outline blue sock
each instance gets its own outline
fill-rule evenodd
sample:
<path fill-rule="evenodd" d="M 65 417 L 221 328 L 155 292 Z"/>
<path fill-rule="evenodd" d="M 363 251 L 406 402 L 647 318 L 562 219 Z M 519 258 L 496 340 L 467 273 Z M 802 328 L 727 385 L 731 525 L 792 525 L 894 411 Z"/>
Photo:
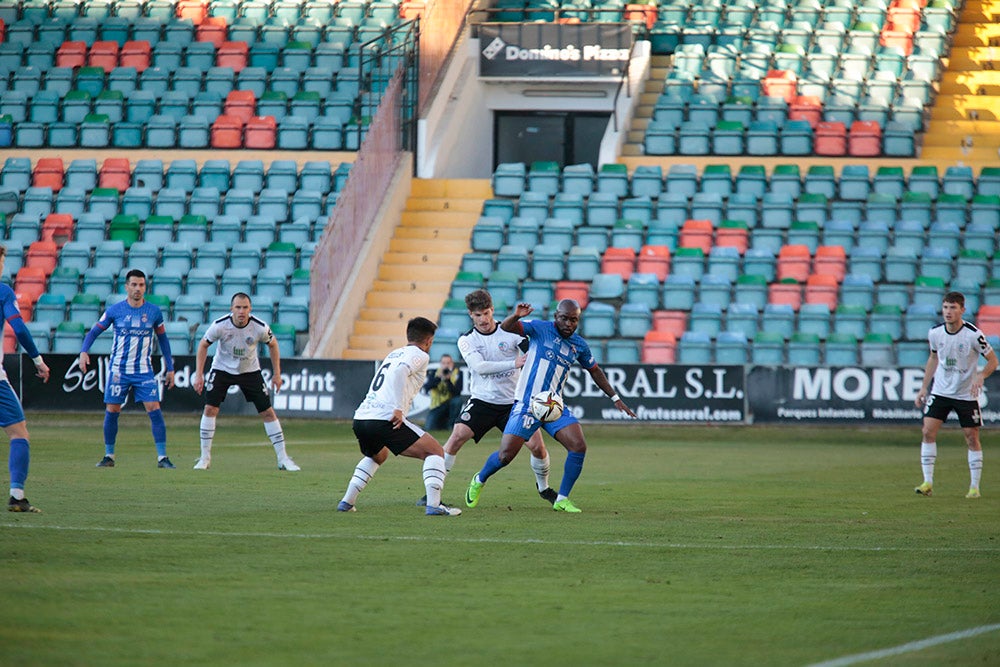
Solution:
<path fill-rule="evenodd" d="M 151 423 L 151 428 L 153 437 L 157 452 L 158 457 L 166 457 L 166 427 L 161 408 L 148 412 L 148 416 Z"/>
<path fill-rule="evenodd" d="M 505 465 L 500 461 L 499 451 L 496 451 L 490 455 L 478 475 L 480 482 L 486 483 L 487 479 L 499 470 Z"/>
<path fill-rule="evenodd" d="M 585 452 L 568 452 L 564 468 L 564 472 L 559 491 L 559 494 L 564 496 L 569 497 L 571 491 L 582 471 L 585 456 Z"/>
<path fill-rule="evenodd" d="M 15 438 L 10 440 L 9 462 L 10 480 L 10 484 L 11 488 L 23 489 L 28 475 L 29 462 L 30 458 L 29 451 L 29 441 L 22 438 Z"/>
<path fill-rule="evenodd" d="M 118 424 L 120 412 L 116 412 L 106 411 L 105 415 L 104 424 L 105 454 L 108 456 L 113 456 L 115 452 L 115 445 L 118 432 Z"/>

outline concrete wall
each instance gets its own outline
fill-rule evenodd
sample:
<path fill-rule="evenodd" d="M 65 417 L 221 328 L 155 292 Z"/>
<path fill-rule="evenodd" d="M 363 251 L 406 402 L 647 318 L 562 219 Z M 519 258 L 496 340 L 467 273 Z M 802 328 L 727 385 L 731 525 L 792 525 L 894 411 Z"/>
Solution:
<path fill-rule="evenodd" d="M 522 79 L 498 81 L 480 79 L 478 75 L 479 40 L 465 37 L 457 47 L 434 103 L 418 125 L 419 148 L 417 175 L 422 178 L 490 178 L 493 167 L 493 126 L 495 111 L 535 111 L 618 112 L 617 129 L 612 121 L 601 145 L 600 163 L 613 162 L 620 153 L 640 90 L 649 68 L 649 42 L 637 42 L 631 64 L 627 88 L 617 81 L 583 79 L 570 81 Z"/>

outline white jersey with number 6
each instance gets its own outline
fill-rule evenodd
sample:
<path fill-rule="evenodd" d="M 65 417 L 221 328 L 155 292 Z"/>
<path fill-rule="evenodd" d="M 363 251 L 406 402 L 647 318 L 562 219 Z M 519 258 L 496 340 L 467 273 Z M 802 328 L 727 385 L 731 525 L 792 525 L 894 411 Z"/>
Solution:
<path fill-rule="evenodd" d="M 355 412 L 354 419 L 364 420 L 391 419 L 395 410 L 401 410 L 404 416 L 408 413 L 413 399 L 424 383 L 430 355 L 413 344 L 397 349 L 388 354 L 379 366 L 373 378 L 366 396 Z"/>

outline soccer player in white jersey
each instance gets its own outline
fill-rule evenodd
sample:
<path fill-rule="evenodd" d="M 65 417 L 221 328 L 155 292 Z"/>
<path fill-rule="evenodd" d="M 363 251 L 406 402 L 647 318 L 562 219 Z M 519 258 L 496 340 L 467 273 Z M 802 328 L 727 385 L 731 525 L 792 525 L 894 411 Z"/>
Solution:
<path fill-rule="evenodd" d="M 258 345 L 262 343 L 268 346 L 272 369 L 272 385 L 276 394 L 282 386 L 279 346 L 268 324 L 251 314 L 252 304 L 249 295 L 239 292 L 232 297 L 230 314 L 214 321 L 205 332 L 196 352 L 196 367 L 191 386 L 200 394 L 206 389 L 206 403 L 200 425 L 200 457 L 193 468 L 197 470 L 205 470 L 211 466 L 211 451 L 220 407 L 231 387 L 238 386 L 247 401 L 252 402 L 263 420 L 265 432 L 273 445 L 279 471 L 299 471 L 300 467 L 287 455 L 283 430 L 271 403 L 267 385 L 263 377 L 258 356 Z M 203 375 L 209 348 L 215 341 L 219 344 L 207 377 Z"/>
<path fill-rule="evenodd" d="M 562 416 L 553 422 L 543 423 L 536 419 L 530 409 L 531 398 L 539 392 L 549 390 L 560 394 L 573 364 L 578 363 L 588 372 L 595 383 L 612 401 L 619 410 L 635 418 L 635 414 L 621 399 L 594 358 L 587 343 L 576 331 L 580 323 L 581 309 L 576 300 L 564 299 L 558 303 L 553 321 L 520 321 L 534 310 L 530 303 L 519 303 L 513 312 L 500 325 L 503 330 L 527 336 L 529 344 L 526 361 L 519 377 L 515 395 L 516 400 L 505 428 L 500 450 L 490 455 L 483 467 L 472 479 L 466 493 L 466 503 L 470 508 L 477 505 L 483 486 L 490 477 L 514 458 L 521 447 L 539 428 L 543 428 L 568 450 L 562 481 L 553 508 L 557 511 L 577 513 L 581 511 L 568 498 L 582 470 L 586 451 L 586 443 L 581 425 L 570 410 L 564 410 Z"/>
<path fill-rule="evenodd" d="M 133 269 L 126 274 L 126 299 L 109 307 L 85 337 L 78 361 L 81 372 L 86 373 L 90 360 L 88 353 L 97 336 L 110 327 L 114 328 L 108 379 L 104 394 L 106 409 L 104 425 L 105 455 L 96 467 L 115 467 L 115 449 L 120 411 L 131 389 L 135 402 L 142 402 L 149 418 L 158 460 L 158 468 L 176 468 L 166 454 L 166 428 L 159 400 L 159 386 L 152 364 L 153 338 L 158 340 L 166 370 L 164 377 L 167 389 L 174 386 L 173 360 L 162 313 L 158 306 L 145 301 L 144 296 L 147 287 L 146 276 L 141 270 Z"/>
<path fill-rule="evenodd" d="M 408 344 L 389 353 L 379 365 L 365 397 L 354 413 L 353 429 L 364 457 L 357 464 L 345 494 L 337 507 L 338 512 L 355 511 L 355 504 L 359 495 L 391 453 L 423 460 L 422 475 L 426 493 L 426 516 L 456 516 L 461 514 L 461 510 L 441 504 L 441 494 L 445 477 L 444 452 L 439 442 L 430 434 L 405 418 L 413 399 L 424 383 L 429 357 L 428 353 L 434 338 L 437 326 L 427 318 L 417 317 L 408 321 L 406 335 Z"/>
<path fill-rule="evenodd" d="M 0 424 L 9 439 L 10 496 L 8 503 L 8 511 L 35 513 L 42 512 L 26 499 L 24 489 L 28 475 L 30 459 L 29 435 L 22 407 L 10 384 L 3 366 L 3 351 L 0 347 Z M 10 325 L 18 341 L 32 360 L 36 369 L 36 375 L 45 382 L 49 381 L 50 371 L 38 350 L 22 318 L 14 292 L 8 285 L 0 283 L 0 309 L 3 319 L 0 323 L 0 334 L 4 322 Z M 2 274 L 6 257 L 6 246 L 0 246 L 0 274 Z"/>
<path fill-rule="evenodd" d="M 527 357 L 521 353 L 520 346 L 526 340 L 521 336 L 501 329 L 494 317 L 494 308 L 491 295 L 483 288 L 466 294 L 465 301 L 473 328 L 458 338 L 458 346 L 470 374 L 470 399 L 463 408 L 444 447 L 445 471 L 450 472 L 462 446 L 471 438 L 477 443 L 494 427 L 503 431 L 513 406 L 517 380 Z M 530 464 L 536 480 L 536 486 L 540 496 L 551 504 L 555 502 L 557 493 L 548 486 L 550 459 L 539 432 L 532 435 L 525 444 L 531 453 Z"/>
<path fill-rule="evenodd" d="M 979 498 L 983 457 L 980 435 L 982 420 L 978 399 L 985 379 L 996 370 L 998 363 L 996 354 L 983 334 L 974 325 L 963 320 L 965 301 L 963 293 L 952 291 L 944 296 L 942 310 L 944 322 L 931 328 L 928 335 L 930 350 L 922 386 L 915 400 L 916 407 L 924 409 L 921 450 L 921 463 L 924 481 L 914 489 L 917 494 L 931 496 L 933 491 L 933 476 L 937 452 L 936 442 L 938 431 L 953 409 L 957 415 L 968 449 L 968 464 L 970 472 L 970 487 L 966 498 Z M 978 370 L 978 356 L 986 358 L 986 364 L 982 370 Z M 933 379 L 933 392 L 929 393 Z"/>

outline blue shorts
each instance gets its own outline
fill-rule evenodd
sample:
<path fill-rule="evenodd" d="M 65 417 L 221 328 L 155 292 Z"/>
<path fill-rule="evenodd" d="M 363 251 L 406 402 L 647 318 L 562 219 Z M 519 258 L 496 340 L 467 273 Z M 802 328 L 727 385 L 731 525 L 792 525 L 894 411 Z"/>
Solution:
<path fill-rule="evenodd" d="M 4 428 L 26 420 L 20 403 L 10 384 L 6 379 L 0 382 L 0 428 Z"/>
<path fill-rule="evenodd" d="M 568 426 L 579 422 L 568 407 L 563 410 L 563 414 L 558 420 L 551 422 L 542 422 L 535 418 L 531 412 L 527 403 L 516 402 L 511 410 L 510 416 L 503 433 L 515 435 L 527 440 L 541 427 L 550 435 L 554 437 L 556 433 Z"/>
<path fill-rule="evenodd" d="M 131 388 L 133 392 L 133 398 L 136 403 L 155 402 L 160 402 L 159 383 L 153 373 L 135 374 L 120 374 L 113 371 L 108 380 L 104 394 L 104 403 L 122 405 L 125 401 Z"/>

